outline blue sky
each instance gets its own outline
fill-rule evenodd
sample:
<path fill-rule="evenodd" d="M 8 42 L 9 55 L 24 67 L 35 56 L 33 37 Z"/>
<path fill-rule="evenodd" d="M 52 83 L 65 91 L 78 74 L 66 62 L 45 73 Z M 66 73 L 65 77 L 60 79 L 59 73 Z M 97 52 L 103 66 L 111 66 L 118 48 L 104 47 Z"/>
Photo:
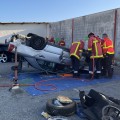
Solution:
<path fill-rule="evenodd" d="M 117 8 L 120 8 L 120 0 L 0 0 L 0 22 L 51 22 L 63 20 L 76 17 L 82 16 L 99 12 Z"/>

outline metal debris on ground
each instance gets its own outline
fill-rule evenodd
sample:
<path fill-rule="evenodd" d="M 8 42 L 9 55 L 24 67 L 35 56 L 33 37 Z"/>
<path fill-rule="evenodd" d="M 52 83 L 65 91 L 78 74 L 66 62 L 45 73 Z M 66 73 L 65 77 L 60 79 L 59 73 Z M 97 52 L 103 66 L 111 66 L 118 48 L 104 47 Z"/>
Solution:
<path fill-rule="evenodd" d="M 51 114 L 50 116 L 46 111 L 45 113 L 44 111 L 40 114 L 47 119 L 51 118 Z"/>

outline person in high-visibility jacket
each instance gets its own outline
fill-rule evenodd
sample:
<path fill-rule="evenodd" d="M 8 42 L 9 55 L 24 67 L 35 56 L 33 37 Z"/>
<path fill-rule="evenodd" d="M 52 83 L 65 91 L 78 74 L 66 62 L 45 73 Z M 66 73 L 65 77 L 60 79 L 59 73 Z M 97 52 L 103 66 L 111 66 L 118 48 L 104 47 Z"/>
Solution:
<path fill-rule="evenodd" d="M 101 47 L 101 43 L 100 39 L 97 39 L 99 38 L 95 36 L 94 33 L 90 33 L 88 36 L 89 40 L 88 41 L 88 54 L 90 58 L 89 65 L 89 75 L 88 79 L 90 79 L 94 78 L 94 77 L 98 79 L 100 77 L 101 71 L 101 58 L 103 58 L 102 48 Z M 96 66 L 96 72 L 94 75 L 95 70 L 94 72 L 94 66 Z"/>
<path fill-rule="evenodd" d="M 63 46 L 64 48 L 65 44 L 64 38 L 61 38 L 61 39 L 58 44 L 59 46 Z"/>
<path fill-rule="evenodd" d="M 80 58 L 81 57 L 80 54 L 81 54 L 84 47 L 84 43 L 81 39 L 80 41 L 74 42 L 72 44 L 70 48 L 70 55 L 72 63 L 73 73 L 73 77 L 79 77 L 79 73 L 77 72 L 79 72 Z"/>
<path fill-rule="evenodd" d="M 102 46 L 104 58 L 103 61 L 103 71 L 104 75 L 110 78 L 112 78 L 113 72 L 113 66 L 112 62 L 113 64 L 114 52 L 115 54 L 114 49 L 113 42 L 108 36 L 105 32 L 102 36 L 103 40 L 103 45 Z"/>

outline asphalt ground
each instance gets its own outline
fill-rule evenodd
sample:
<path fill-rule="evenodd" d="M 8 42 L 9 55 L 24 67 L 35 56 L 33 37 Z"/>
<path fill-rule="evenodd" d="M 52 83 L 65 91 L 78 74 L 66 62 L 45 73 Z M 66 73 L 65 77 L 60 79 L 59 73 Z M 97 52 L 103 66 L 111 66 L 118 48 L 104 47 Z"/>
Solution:
<path fill-rule="evenodd" d="M 109 82 L 95 85 L 82 87 L 56 92 L 54 94 L 52 93 L 47 94 L 38 96 L 32 96 L 25 92 L 24 90 L 20 89 L 16 91 L 12 90 L 10 93 L 9 88 L 8 86 L 7 88 L 1 87 L 0 90 L 0 120 L 44 120 L 46 119 L 41 116 L 41 112 L 43 112 L 45 108 L 46 103 L 48 99 L 56 97 L 59 95 L 62 95 L 74 98 L 79 98 L 79 95 L 78 90 L 83 90 L 87 93 L 90 89 L 94 89 L 105 94 L 115 98 L 120 99 L 120 81 L 113 81 Z M 15 63 L 0 63 L 0 85 L 3 84 L 11 84 L 11 82 L 9 78 L 8 79 L 8 75 L 12 73 L 11 68 L 14 64 Z M 23 70 L 22 72 L 38 72 L 37 70 L 32 68 L 33 67 L 28 67 L 26 63 L 24 63 Z M 68 117 L 68 120 L 83 120 L 76 115 L 72 115 L 74 116 Z M 115 69 L 115 74 L 120 74 L 119 71 L 119 66 L 118 68 L 116 67 L 118 69 Z"/>

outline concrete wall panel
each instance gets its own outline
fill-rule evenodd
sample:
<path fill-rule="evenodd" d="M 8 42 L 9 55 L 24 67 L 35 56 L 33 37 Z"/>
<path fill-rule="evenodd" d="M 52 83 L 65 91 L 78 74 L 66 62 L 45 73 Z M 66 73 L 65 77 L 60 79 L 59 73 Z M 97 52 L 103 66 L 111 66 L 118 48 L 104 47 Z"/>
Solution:
<path fill-rule="evenodd" d="M 115 57 L 119 59 L 120 59 L 120 9 L 117 9 L 117 22 L 116 31 L 116 35 L 115 48 Z"/>
<path fill-rule="evenodd" d="M 114 37 L 114 16 L 115 10 L 110 10 L 108 11 L 102 12 L 90 15 L 74 18 L 73 35 L 73 41 L 85 40 L 87 38 L 87 35 L 91 32 L 92 32 L 101 37 L 103 33 L 107 33 L 112 40 Z M 70 20 L 66 20 L 57 22 L 51 24 L 51 36 L 58 37 L 64 37 L 66 41 L 67 45 L 68 48 L 71 44 L 72 40 L 72 19 L 68 19 Z M 88 43 L 85 41 L 86 43 L 87 44 Z M 86 47 L 88 46 L 86 44 Z"/>
<path fill-rule="evenodd" d="M 72 41 L 72 19 L 68 20 L 66 20 L 58 22 L 52 23 L 50 25 L 50 36 L 53 36 L 55 38 L 64 38 L 65 42 L 66 42 L 66 46 L 69 47 Z"/>

